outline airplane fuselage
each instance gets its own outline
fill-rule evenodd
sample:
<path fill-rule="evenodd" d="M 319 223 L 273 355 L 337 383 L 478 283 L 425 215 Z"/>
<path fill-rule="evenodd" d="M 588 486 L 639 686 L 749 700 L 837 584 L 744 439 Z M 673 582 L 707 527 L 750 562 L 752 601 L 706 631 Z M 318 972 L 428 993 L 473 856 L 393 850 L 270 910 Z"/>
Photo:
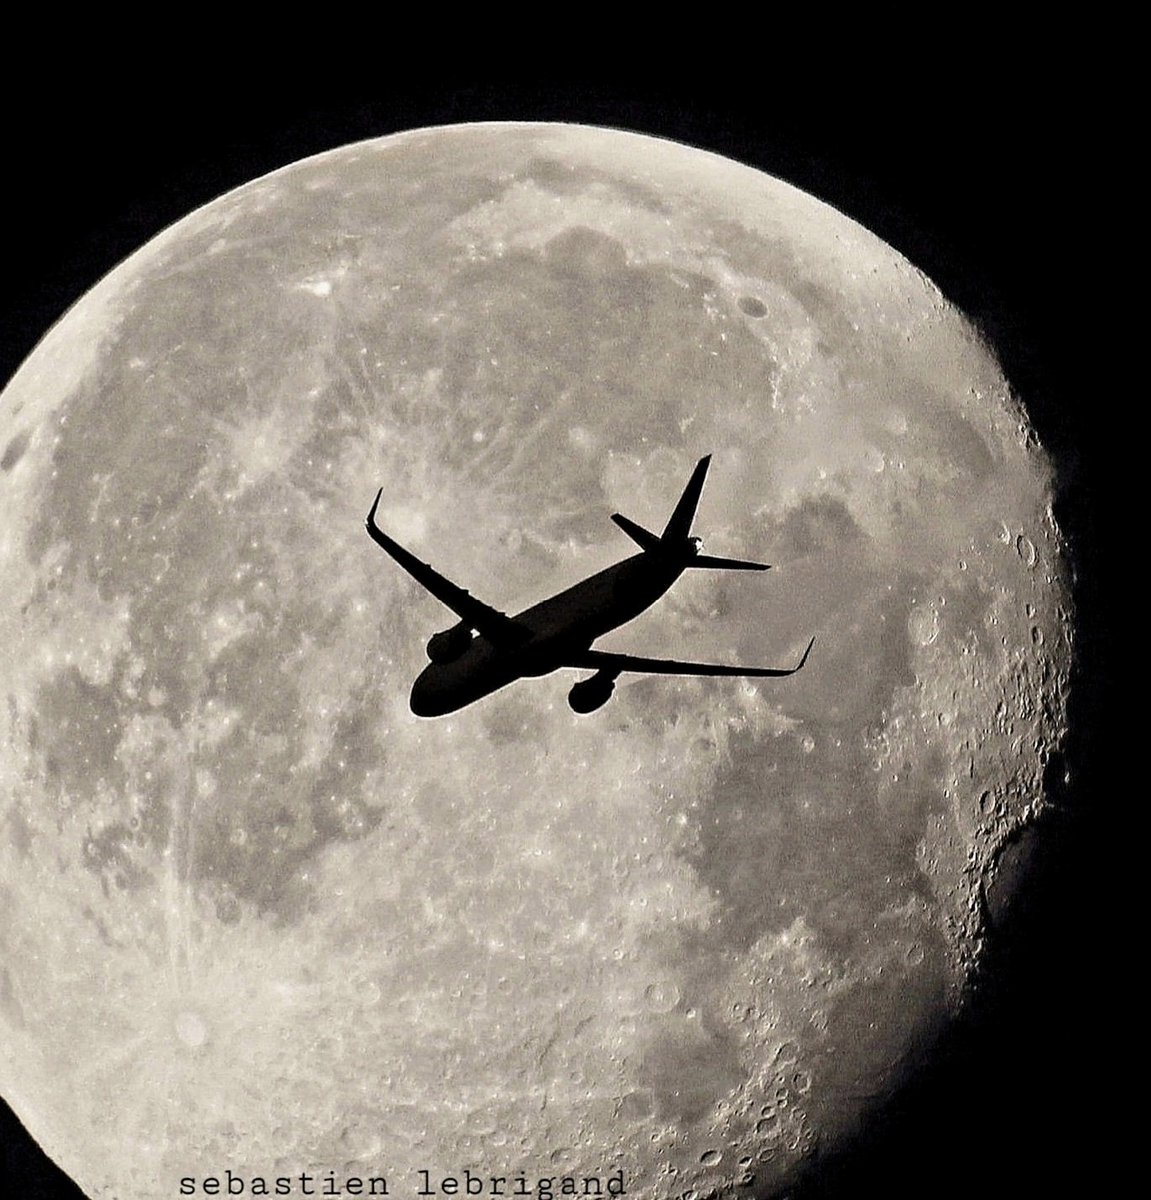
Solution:
<path fill-rule="evenodd" d="M 417 678 L 411 691 L 410 708 L 416 716 L 433 717 L 453 712 L 521 678 L 543 676 L 560 668 L 576 653 L 588 649 L 595 639 L 635 618 L 667 592 L 683 572 L 687 563 L 679 559 L 643 553 L 630 557 L 517 614 L 512 619 L 522 636 L 515 646 L 497 646 L 480 634 L 475 637 L 459 657 L 444 663 L 429 663 Z"/>
<path fill-rule="evenodd" d="M 787 668 L 686 661 L 626 653 L 593 647 L 594 640 L 637 617 L 668 591 L 687 567 L 764 572 L 769 564 L 701 553 L 702 541 L 691 534 L 691 528 L 711 456 L 700 458 L 660 536 L 618 512 L 611 518 L 642 550 L 512 617 L 480 600 L 394 540 L 375 521 L 383 492 L 380 488 L 364 522 L 369 536 L 416 581 L 459 618 L 456 624 L 429 637 L 426 648 L 429 662 L 413 684 L 409 704 L 415 716 L 434 717 L 452 713 L 517 680 L 545 675 L 563 667 L 593 673 L 571 686 L 567 701 L 574 713 L 593 713 L 610 699 L 618 676 L 625 672 L 669 675 L 777 678 L 793 675 L 802 668 L 814 643 L 813 637 L 796 666 Z"/>

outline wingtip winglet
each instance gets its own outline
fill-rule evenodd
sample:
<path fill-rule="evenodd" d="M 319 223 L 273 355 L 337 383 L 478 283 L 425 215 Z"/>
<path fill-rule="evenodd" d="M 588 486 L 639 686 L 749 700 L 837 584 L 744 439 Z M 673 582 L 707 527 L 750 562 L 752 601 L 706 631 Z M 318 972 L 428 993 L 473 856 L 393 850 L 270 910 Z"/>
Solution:
<path fill-rule="evenodd" d="M 382 496 L 383 488 L 381 487 L 378 491 L 365 520 L 365 526 L 371 531 L 375 526 L 375 518 L 379 503 Z"/>
<path fill-rule="evenodd" d="M 797 672 L 803 668 L 807 660 L 815 641 L 814 635 L 810 640 L 807 647 L 804 652 L 799 663 L 793 670 Z"/>

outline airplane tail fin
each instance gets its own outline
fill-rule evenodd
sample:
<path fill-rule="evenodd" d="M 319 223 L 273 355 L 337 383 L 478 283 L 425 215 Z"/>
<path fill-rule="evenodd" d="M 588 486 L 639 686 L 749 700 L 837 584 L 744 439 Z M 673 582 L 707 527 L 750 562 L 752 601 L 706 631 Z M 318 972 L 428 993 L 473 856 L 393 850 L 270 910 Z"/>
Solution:
<path fill-rule="evenodd" d="M 645 551 L 684 558 L 687 567 L 736 570 L 768 570 L 770 565 L 742 560 L 699 554 L 700 539 L 691 537 L 691 528 L 702 492 L 711 457 L 707 455 L 699 460 L 662 534 L 658 536 L 619 513 L 613 514 L 611 519 Z"/>
<path fill-rule="evenodd" d="M 686 542 L 689 536 L 702 491 L 711 456 L 707 455 L 699 460 L 661 536 L 661 542 L 668 546 Z"/>

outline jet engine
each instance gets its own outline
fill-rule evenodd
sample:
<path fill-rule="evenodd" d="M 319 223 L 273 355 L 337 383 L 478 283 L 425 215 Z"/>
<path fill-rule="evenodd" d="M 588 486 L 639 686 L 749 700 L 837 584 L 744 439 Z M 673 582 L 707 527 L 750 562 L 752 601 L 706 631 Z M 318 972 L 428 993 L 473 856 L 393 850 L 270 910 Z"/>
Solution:
<path fill-rule="evenodd" d="M 615 676 L 601 670 L 588 679 L 578 682 L 571 688 L 568 698 L 569 705 L 576 713 L 587 714 L 601 707 L 609 700 L 614 691 L 615 683 Z"/>
<path fill-rule="evenodd" d="M 473 635 L 470 627 L 461 622 L 446 631 L 438 632 L 429 639 L 426 648 L 427 657 L 434 663 L 440 664 L 453 661 L 461 657 L 470 645 Z"/>

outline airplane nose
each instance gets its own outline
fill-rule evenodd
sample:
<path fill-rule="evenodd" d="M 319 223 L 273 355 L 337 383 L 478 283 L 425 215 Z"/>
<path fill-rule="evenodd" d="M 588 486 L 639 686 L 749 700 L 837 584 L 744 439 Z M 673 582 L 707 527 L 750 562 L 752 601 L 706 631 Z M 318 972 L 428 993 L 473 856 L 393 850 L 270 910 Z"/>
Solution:
<path fill-rule="evenodd" d="M 425 670 L 416 680 L 412 688 L 409 701 L 410 709 L 414 715 L 422 717 L 435 717 L 443 714 L 445 710 L 440 700 L 437 688 L 432 685 Z"/>
<path fill-rule="evenodd" d="M 427 689 L 417 680 L 412 689 L 409 702 L 411 711 L 415 716 L 428 717 L 436 715 Z"/>

